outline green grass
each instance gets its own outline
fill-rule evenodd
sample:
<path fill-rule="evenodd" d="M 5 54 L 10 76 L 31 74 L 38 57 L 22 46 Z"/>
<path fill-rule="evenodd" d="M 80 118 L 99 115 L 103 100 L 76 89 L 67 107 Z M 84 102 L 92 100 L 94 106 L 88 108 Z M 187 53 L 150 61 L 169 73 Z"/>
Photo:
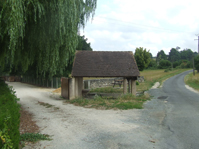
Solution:
<path fill-rule="evenodd" d="M 148 96 L 143 95 L 143 96 L 136 97 L 131 94 L 127 94 L 123 95 L 123 93 L 121 96 L 116 99 L 108 98 L 110 97 L 105 97 L 95 96 L 95 98 L 93 99 L 88 99 L 80 98 L 72 100 L 68 100 L 65 102 L 73 104 L 77 106 L 81 106 L 89 108 L 104 109 L 120 109 L 124 110 L 131 109 L 141 109 L 143 107 L 143 103 L 151 98 Z"/>
<path fill-rule="evenodd" d="M 20 141 L 35 142 L 42 140 L 53 140 L 49 138 L 51 137 L 50 136 L 46 134 L 32 133 L 24 133 L 26 134 L 21 134 L 20 137 Z"/>
<path fill-rule="evenodd" d="M 195 77 L 193 74 L 193 73 L 188 74 L 187 77 L 186 75 L 184 80 L 186 84 L 195 89 L 199 91 L 199 73 L 195 73 Z"/>

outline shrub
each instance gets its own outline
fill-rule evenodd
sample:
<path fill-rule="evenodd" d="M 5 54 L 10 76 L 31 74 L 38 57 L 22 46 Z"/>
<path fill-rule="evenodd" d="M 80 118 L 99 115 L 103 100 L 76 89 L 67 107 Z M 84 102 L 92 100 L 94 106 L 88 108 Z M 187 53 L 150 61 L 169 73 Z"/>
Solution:
<path fill-rule="evenodd" d="M 167 69 L 163 72 L 169 72 L 171 70 Z"/>
<path fill-rule="evenodd" d="M 11 87 L 8 87 L 8 85 L 4 83 L 5 82 L 0 80 L 0 121 L 0 148 L 11 148 L 18 149 L 19 145 L 20 134 L 19 132 L 20 116 L 19 112 L 20 108 L 19 104 L 17 102 L 18 98 L 15 95 L 15 93 Z"/>
<path fill-rule="evenodd" d="M 136 81 L 136 85 L 139 85 L 139 83 L 140 82 Z"/>
<path fill-rule="evenodd" d="M 165 69 L 171 67 L 171 62 L 167 60 L 161 60 L 159 63 L 159 64 L 158 68 L 163 69 Z"/>

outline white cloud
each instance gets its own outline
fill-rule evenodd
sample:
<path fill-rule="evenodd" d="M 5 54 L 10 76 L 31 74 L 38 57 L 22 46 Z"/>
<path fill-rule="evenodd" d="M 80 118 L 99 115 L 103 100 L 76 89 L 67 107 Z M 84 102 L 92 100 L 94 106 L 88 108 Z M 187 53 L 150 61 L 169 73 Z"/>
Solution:
<path fill-rule="evenodd" d="M 196 52 L 197 46 L 197 41 L 194 41 L 194 38 L 198 38 L 194 35 L 199 33 L 199 16 L 196 11 L 198 6 L 196 5 L 195 1 L 189 0 L 191 1 L 171 0 L 164 1 L 156 0 L 141 0 L 137 1 L 133 0 L 110 0 L 108 1 L 104 0 L 100 0 L 96 10 L 96 14 L 92 23 L 88 22 L 84 33 L 89 42 L 91 42 L 91 45 L 94 50 L 107 51 L 107 50 L 114 51 L 119 51 L 123 50 L 128 51 L 134 51 L 136 47 L 143 47 L 151 50 L 152 54 L 155 56 L 157 52 L 163 49 L 167 55 L 172 47 L 180 46 L 181 49 L 186 48 L 190 48 Z"/>

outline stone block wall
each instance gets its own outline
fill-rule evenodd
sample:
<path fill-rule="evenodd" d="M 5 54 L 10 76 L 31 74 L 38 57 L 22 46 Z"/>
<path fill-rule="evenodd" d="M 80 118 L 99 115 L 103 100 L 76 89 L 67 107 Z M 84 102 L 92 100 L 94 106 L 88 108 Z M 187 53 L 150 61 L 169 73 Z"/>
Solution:
<path fill-rule="evenodd" d="M 102 87 L 113 86 L 114 80 L 115 79 L 117 78 L 110 78 L 108 79 L 100 79 L 88 80 L 84 80 L 84 89 L 91 89 L 98 88 Z M 137 80 L 139 83 L 144 82 L 144 76 L 140 76 L 136 79 L 139 79 Z"/>
<path fill-rule="evenodd" d="M 90 89 L 103 87 L 112 86 L 114 85 L 111 83 L 113 83 L 115 78 L 111 78 L 109 79 L 102 79 L 88 80 L 84 80 L 84 89 Z"/>

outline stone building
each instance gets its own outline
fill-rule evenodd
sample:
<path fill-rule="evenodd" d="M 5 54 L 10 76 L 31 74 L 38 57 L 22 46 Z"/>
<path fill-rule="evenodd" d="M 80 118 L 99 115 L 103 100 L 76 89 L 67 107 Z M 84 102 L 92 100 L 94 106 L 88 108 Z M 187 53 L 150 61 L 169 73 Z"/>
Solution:
<path fill-rule="evenodd" d="M 72 99 L 83 96 L 82 95 L 83 85 L 83 77 L 118 77 L 123 78 L 123 94 L 127 93 L 127 83 L 129 86 L 129 92 L 135 95 L 136 93 L 136 82 L 137 78 L 140 74 L 135 60 L 133 54 L 133 52 L 127 51 L 123 52 L 97 51 L 77 51 L 74 59 L 72 71 L 72 79 L 68 79 L 67 91 L 67 95 L 68 99 Z"/>

